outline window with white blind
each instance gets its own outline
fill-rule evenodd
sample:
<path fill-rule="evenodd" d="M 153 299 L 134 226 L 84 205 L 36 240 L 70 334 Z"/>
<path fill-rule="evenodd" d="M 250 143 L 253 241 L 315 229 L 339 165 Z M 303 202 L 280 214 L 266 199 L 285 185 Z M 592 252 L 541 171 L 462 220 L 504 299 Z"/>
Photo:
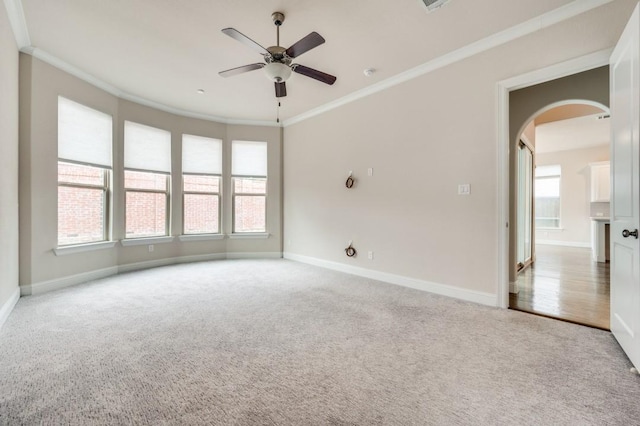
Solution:
<path fill-rule="evenodd" d="M 266 232 L 267 166 L 267 143 L 250 141 L 232 141 L 232 189 L 233 233 L 261 233 Z"/>
<path fill-rule="evenodd" d="M 535 171 L 535 224 L 536 228 L 560 228 L 560 213 L 561 193 L 560 189 L 561 177 L 561 165 L 548 165 L 546 166 L 536 166 Z"/>
<path fill-rule="evenodd" d="M 169 232 L 170 175 L 171 171 L 171 133 L 164 130 L 128 121 L 125 121 L 124 132 L 124 151 L 125 223 L 125 239 L 167 236 Z"/>
<path fill-rule="evenodd" d="M 58 247 L 105 241 L 109 239 L 108 221 L 110 205 L 110 189 L 112 161 L 112 116 L 62 97 L 58 97 L 58 219 Z"/>
<path fill-rule="evenodd" d="M 185 134 L 182 138 L 183 199 L 183 234 L 220 234 L 220 195 L 222 168 L 222 140 Z"/>

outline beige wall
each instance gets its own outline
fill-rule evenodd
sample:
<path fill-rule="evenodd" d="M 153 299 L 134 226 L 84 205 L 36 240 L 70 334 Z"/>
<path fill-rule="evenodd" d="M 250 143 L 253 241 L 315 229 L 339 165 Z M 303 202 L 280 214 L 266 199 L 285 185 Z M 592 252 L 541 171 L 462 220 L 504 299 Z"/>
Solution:
<path fill-rule="evenodd" d="M 535 147 L 535 130 L 536 126 L 534 122 L 532 120 L 525 128 L 522 134 L 523 134 L 527 141 L 531 146 L 532 148 Z"/>
<path fill-rule="evenodd" d="M 179 116 L 117 98 L 56 68 L 30 56 L 21 54 L 21 137 L 20 160 L 21 174 L 20 189 L 21 285 L 35 284 L 111 267 L 178 257 L 208 255 L 218 253 L 281 253 L 281 133 L 279 128 L 230 125 Z M 174 241 L 170 243 L 156 244 L 151 254 L 146 245 L 123 247 L 118 243 L 115 248 L 58 256 L 52 250 L 57 245 L 57 99 L 60 95 L 112 115 L 114 119 L 114 137 L 113 210 L 113 238 L 117 240 L 124 238 L 123 150 L 124 120 L 133 121 L 167 130 L 172 133 L 172 192 L 171 203 L 172 226 L 170 235 L 179 236 L 182 229 L 182 200 L 180 196 L 181 150 L 181 134 L 186 133 L 223 139 L 225 173 L 223 192 L 224 220 L 222 226 L 223 233 L 231 233 L 230 211 L 230 144 L 233 139 L 259 140 L 268 142 L 268 217 L 267 230 L 271 235 L 268 239 L 216 240 L 189 242 Z"/>
<path fill-rule="evenodd" d="M 460 289 L 498 294 L 497 215 L 496 83 L 501 80 L 606 48 L 614 45 L 636 2 L 627 0 L 614 2 L 565 22 L 320 115 L 284 129 L 285 252 L 456 287 Z M 346 258 L 343 249 L 350 239 L 362 254 L 354 259 Z M 346 191 L 343 183 L 350 169 L 358 180 L 356 188 Z M 457 185 L 471 183 L 471 196 L 457 196 Z M 370 250 L 375 252 L 374 260 L 368 260 L 365 253 Z M 367 167 L 374 167 L 374 176 L 367 177 Z"/>
<path fill-rule="evenodd" d="M 536 153 L 536 162 L 538 166 L 559 164 L 561 168 L 561 230 L 536 230 L 536 239 L 537 243 L 546 242 L 564 243 L 570 245 L 574 244 L 591 245 L 590 195 L 590 180 L 589 163 L 609 160 L 609 145 L 581 149 L 548 153 Z"/>
<path fill-rule="evenodd" d="M 497 293 L 497 201 L 495 85 L 498 81 L 612 46 L 616 41 L 636 1 L 619 0 L 572 19 L 284 129 L 227 125 L 181 117 L 121 100 L 27 55 L 20 58 L 20 283 L 33 284 L 120 265 L 185 256 L 227 252 L 238 253 L 281 251 L 283 222 L 287 252 L 395 274 L 491 294 Z M 269 240 L 232 240 L 161 244 L 150 254 L 145 246 L 123 247 L 58 257 L 51 252 L 56 243 L 56 101 L 59 94 L 114 115 L 115 145 L 114 188 L 121 189 L 123 120 L 138 121 L 173 131 L 173 173 L 179 172 L 180 131 L 224 138 L 228 167 L 230 139 L 256 139 L 269 141 Z M 113 233 L 116 239 L 123 235 L 123 194 L 119 190 L 114 200 Z M 173 235 L 179 234 L 181 199 L 172 198 Z M 351 239 L 362 255 L 354 259 L 346 259 L 343 249 Z M 343 187 L 348 170 L 353 170 L 359 183 L 351 191 Z M 225 181 L 225 230 L 229 232 L 229 184 Z M 471 183 L 471 196 L 458 196 L 456 192 L 458 183 Z M 280 207 L 283 190 L 286 195 L 283 218 Z M 375 251 L 374 261 L 366 259 L 367 250 Z M 375 168 L 373 177 L 365 176 L 368 167 Z M 286 141 L 284 153 L 280 150 L 283 137 Z M 174 193 L 180 183 L 174 178 Z"/>
<path fill-rule="evenodd" d="M 15 292 L 18 285 L 18 255 L 19 247 L 18 224 L 18 80 L 18 49 L 10 26 L 5 8 L 0 6 L 0 310 Z"/>

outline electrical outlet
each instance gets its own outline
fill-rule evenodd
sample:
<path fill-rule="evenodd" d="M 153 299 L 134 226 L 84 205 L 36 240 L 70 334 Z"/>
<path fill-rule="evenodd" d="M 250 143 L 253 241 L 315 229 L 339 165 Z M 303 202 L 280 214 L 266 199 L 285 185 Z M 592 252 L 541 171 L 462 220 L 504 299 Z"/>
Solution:
<path fill-rule="evenodd" d="M 373 260 L 374 258 L 374 252 L 372 251 L 368 251 L 368 258 L 369 260 Z"/>
<path fill-rule="evenodd" d="M 154 245 L 148 245 L 148 252 L 154 252 Z"/>
<path fill-rule="evenodd" d="M 469 195 L 470 193 L 470 184 L 459 184 L 458 187 L 458 195 Z"/>

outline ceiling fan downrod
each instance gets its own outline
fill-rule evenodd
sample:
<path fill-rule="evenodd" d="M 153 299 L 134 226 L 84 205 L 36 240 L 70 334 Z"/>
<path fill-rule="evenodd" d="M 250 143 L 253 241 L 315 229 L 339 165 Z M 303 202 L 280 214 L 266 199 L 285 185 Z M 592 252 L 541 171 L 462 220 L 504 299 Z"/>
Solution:
<path fill-rule="evenodd" d="M 276 46 L 280 46 L 280 33 L 279 31 L 281 26 L 285 19 L 285 15 L 283 13 L 279 12 L 274 12 L 272 15 L 272 19 L 277 29 L 277 41 Z"/>

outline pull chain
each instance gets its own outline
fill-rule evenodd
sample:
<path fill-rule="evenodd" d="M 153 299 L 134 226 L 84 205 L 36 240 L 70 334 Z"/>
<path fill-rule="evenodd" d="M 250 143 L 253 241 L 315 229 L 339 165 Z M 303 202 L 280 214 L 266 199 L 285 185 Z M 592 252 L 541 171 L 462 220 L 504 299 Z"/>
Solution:
<path fill-rule="evenodd" d="M 277 118 L 276 122 L 279 123 L 280 123 L 280 118 L 279 118 L 281 103 L 279 100 L 277 103 Z"/>

